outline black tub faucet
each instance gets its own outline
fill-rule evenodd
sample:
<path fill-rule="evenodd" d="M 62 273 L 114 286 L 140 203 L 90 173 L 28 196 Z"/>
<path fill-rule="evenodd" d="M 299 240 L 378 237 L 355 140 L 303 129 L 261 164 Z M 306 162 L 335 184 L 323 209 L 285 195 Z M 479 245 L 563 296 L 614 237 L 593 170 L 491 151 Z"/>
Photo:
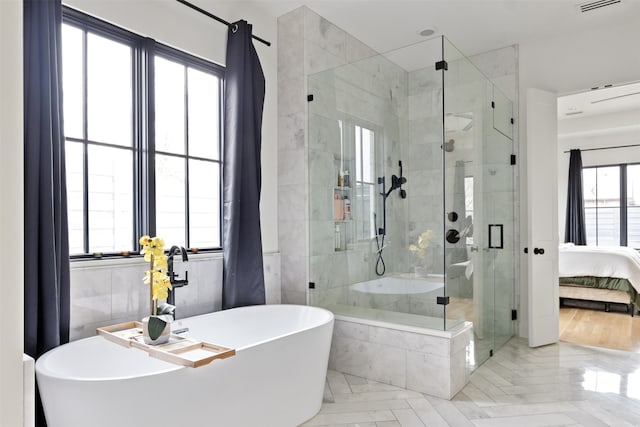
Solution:
<path fill-rule="evenodd" d="M 185 271 L 185 279 L 176 279 L 179 275 L 174 272 L 174 255 L 181 254 L 183 263 L 188 261 L 188 257 L 186 249 L 183 247 L 174 245 L 169 249 L 167 263 L 167 270 L 170 281 L 172 288 L 173 289 L 169 291 L 167 301 L 168 304 L 175 305 L 175 289 L 181 287 L 188 285 L 188 271 Z M 175 311 L 174 314 L 175 317 Z"/>

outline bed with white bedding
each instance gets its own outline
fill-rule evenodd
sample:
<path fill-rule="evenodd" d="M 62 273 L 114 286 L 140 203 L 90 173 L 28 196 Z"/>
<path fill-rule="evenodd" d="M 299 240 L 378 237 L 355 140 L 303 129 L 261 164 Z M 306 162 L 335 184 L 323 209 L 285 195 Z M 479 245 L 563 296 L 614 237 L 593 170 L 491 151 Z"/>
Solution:
<path fill-rule="evenodd" d="M 562 303 L 568 300 L 584 300 L 604 303 L 608 312 L 611 303 L 624 303 L 632 316 L 635 311 L 635 306 L 640 306 L 640 254 L 633 248 L 623 247 L 576 246 L 569 244 L 560 245 L 559 254 L 560 297 Z"/>

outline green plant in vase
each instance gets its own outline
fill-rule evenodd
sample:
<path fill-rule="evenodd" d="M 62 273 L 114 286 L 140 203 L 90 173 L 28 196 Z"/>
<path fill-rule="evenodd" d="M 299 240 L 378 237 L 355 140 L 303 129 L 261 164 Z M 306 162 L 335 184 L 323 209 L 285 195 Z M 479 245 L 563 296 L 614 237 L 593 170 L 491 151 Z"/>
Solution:
<path fill-rule="evenodd" d="M 141 254 L 144 255 L 145 261 L 149 262 L 149 270 L 145 271 L 144 283 L 149 285 L 150 295 L 150 314 L 147 325 L 149 338 L 153 342 L 147 342 L 157 344 L 161 342 L 157 342 L 173 318 L 172 314 L 176 307 L 165 302 L 168 297 L 168 291 L 172 289 L 171 283 L 167 273 L 167 258 L 164 252 L 164 240 L 158 237 L 150 237 L 145 235 L 140 238 L 139 242 L 142 246 Z M 164 342 L 168 341 L 169 335 L 167 330 Z"/>

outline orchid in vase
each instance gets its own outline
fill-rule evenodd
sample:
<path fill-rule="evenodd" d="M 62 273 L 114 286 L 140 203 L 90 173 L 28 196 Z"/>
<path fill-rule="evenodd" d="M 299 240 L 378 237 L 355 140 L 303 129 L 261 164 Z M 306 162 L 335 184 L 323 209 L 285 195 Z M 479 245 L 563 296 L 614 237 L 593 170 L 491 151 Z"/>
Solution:
<path fill-rule="evenodd" d="M 142 320 L 148 330 L 149 341 L 145 338 L 145 342 L 149 344 L 157 344 L 168 341 L 169 336 L 168 329 L 168 325 L 173 319 L 173 313 L 175 306 L 165 303 L 168 296 L 168 291 L 172 289 L 171 283 L 167 273 L 167 258 L 164 251 L 164 240 L 158 237 L 150 237 L 146 235 L 140 238 L 139 242 L 142 247 L 141 254 L 144 255 L 144 260 L 149 262 L 149 270 L 145 271 L 144 283 L 149 285 L 150 293 L 150 316 L 146 319 Z M 166 339 L 161 340 L 160 337 L 166 335 Z"/>
<path fill-rule="evenodd" d="M 428 254 L 428 249 L 433 238 L 433 231 L 429 229 L 421 233 L 418 237 L 416 244 L 411 244 L 409 247 L 409 251 L 413 253 L 417 259 L 417 264 L 414 266 L 415 274 L 419 276 L 427 276 L 430 269 L 432 261 L 430 252 Z"/>

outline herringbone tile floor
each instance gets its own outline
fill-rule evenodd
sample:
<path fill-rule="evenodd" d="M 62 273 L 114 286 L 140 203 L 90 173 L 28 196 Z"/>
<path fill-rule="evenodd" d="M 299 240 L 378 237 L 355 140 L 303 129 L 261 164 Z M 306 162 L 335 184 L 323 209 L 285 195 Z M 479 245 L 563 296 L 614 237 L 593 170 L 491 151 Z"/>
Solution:
<path fill-rule="evenodd" d="M 604 426 L 640 426 L 640 354 L 563 343 L 531 349 L 523 339 L 514 338 L 472 374 L 470 383 L 450 401 L 434 398 L 415 392 L 332 371 L 328 371 L 324 405 L 318 415 L 303 426 L 360 427 L 437 427 L 446 426 L 463 427 Z"/>

